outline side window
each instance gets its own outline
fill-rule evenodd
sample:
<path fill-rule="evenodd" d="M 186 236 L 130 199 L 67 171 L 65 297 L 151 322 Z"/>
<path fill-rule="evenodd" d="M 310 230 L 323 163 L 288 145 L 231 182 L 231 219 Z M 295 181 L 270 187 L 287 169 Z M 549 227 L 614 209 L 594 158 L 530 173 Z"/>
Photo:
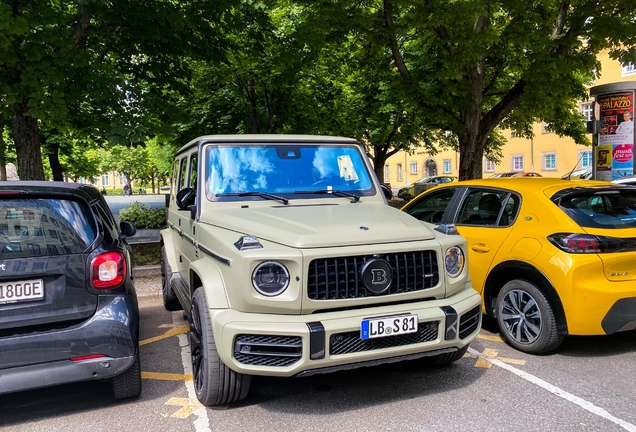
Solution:
<path fill-rule="evenodd" d="M 520 201 L 519 197 L 506 191 L 502 191 L 478 189 L 471 189 L 462 202 L 456 224 L 461 225 L 507 226 L 514 222 L 518 213 Z"/>
<path fill-rule="evenodd" d="M 437 224 L 441 223 L 443 215 L 447 208 L 456 191 L 456 188 L 446 188 L 446 189 L 428 194 L 415 201 L 415 202 L 405 209 L 407 213 L 422 221 Z"/>
<path fill-rule="evenodd" d="M 198 153 L 193 153 L 190 158 L 189 179 L 189 187 L 193 188 L 196 192 L 197 185 L 198 171 L 197 173 L 198 167 Z"/>
<path fill-rule="evenodd" d="M 179 161 L 177 160 L 176 159 L 173 166 L 173 170 L 171 182 L 171 193 L 173 199 L 178 189 L 177 189 Z"/>
<path fill-rule="evenodd" d="M 178 182 L 177 191 L 179 191 L 185 187 L 186 187 L 187 183 L 186 175 L 187 173 L 187 158 L 183 157 L 180 161 L 179 175 Z"/>

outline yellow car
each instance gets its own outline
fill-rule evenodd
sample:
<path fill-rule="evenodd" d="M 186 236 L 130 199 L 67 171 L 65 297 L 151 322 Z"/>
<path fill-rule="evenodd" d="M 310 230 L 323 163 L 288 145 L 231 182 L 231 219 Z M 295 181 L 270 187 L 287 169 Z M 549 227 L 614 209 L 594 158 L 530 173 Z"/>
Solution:
<path fill-rule="evenodd" d="M 453 230 L 453 224 L 459 233 L 468 240 L 468 263 L 473 286 L 482 296 L 484 313 L 496 319 L 502 335 L 511 346 L 528 353 L 538 354 L 557 349 L 566 335 L 600 335 L 636 329 L 636 187 L 597 181 L 574 182 L 567 180 L 547 178 L 512 178 L 505 182 L 498 179 L 480 179 L 442 185 L 423 193 L 401 209 L 422 221 L 438 225 L 437 229 Z"/>

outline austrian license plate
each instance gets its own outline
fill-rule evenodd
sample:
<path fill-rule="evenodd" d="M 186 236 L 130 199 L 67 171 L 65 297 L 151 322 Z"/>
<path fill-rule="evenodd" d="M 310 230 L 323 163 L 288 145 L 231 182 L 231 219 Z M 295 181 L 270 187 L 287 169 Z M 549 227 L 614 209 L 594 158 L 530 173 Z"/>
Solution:
<path fill-rule="evenodd" d="M 371 318 L 362 320 L 361 325 L 361 339 L 367 339 L 413 333 L 417 332 L 418 328 L 418 316 L 414 314 L 405 314 L 403 315 L 398 315 L 385 317 Z"/>
<path fill-rule="evenodd" d="M 43 280 L 29 280 L 25 281 L 17 281 L 0 283 L 0 304 L 6 304 L 11 303 L 42 300 L 44 297 L 44 287 Z"/>

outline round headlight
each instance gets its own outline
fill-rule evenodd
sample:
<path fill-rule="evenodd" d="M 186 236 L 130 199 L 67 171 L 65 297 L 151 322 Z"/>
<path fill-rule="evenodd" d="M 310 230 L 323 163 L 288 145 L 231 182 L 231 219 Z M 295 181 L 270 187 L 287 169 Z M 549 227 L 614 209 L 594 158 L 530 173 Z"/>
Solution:
<path fill-rule="evenodd" d="M 462 271 L 464 267 L 465 260 L 464 255 L 460 247 L 456 246 L 448 248 L 445 254 L 445 265 L 446 273 L 451 277 L 457 277 Z"/>
<path fill-rule="evenodd" d="M 255 289 L 261 294 L 267 296 L 276 296 L 284 292 L 288 287 L 290 278 L 289 273 L 286 267 L 280 263 L 275 261 L 265 261 L 256 267 L 252 275 L 252 283 Z"/>

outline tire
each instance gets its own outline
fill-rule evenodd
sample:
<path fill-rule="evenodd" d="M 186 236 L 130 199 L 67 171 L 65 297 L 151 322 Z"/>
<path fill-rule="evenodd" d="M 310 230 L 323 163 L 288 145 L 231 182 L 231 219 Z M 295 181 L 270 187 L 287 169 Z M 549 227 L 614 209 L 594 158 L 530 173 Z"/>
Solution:
<path fill-rule="evenodd" d="M 420 360 L 421 365 L 428 367 L 439 367 L 445 365 L 450 364 L 462 358 L 466 353 L 468 349 L 469 345 L 467 345 L 455 352 L 443 354 L 438 355 L 430 357 L 425 357 Z"/>
<path fill-rule="evenodd" d="M 162 246 L 161 253 L 161 264 L 162 286 L 162 291 L 163 303 L 166 310 L 171 311 L 177 311 L 183 309 L 180 303 L 173 290 L 170 286 L 170 281 L 172 276 L 172 272 L 167 260 L 167 254 L 166 256 L 165 246 Z"/>
<path fill-rule="evenodd" d="M 251 376 L 238 373 L 232 370 L 223 363 L 218 354 L 212 332 L 211 321 L 204 293 L 202 288 L 198 288 L 194 293 L 192 301 L 189 338 L 192 364 L 193 382 L 198 400 L 204 405 L 212 406 L 228 404 L 242 400 L 247 396 L 251 382 Z"/>
<path fill-rule="evenodd" d="M 111 386 L 113 395 L 116 400 L 137 397 L 141 394 L 141 372 L 139 351 L 136 353 L 135 360 L 129 369 L 123 373 L 111 379 Z"/>
<path fill-rule="evenodd" d="M 501 334 L 508 344 L 521 351 L 532 354 L 539 354 L 548 352 L 558 348 L 565 336 L 559 334 L 553 308 L 544 294 L 533 284 L 524 280 L 517 279 L 506 283 L 498 295 L 496 302 L 497 320 Z"/>

